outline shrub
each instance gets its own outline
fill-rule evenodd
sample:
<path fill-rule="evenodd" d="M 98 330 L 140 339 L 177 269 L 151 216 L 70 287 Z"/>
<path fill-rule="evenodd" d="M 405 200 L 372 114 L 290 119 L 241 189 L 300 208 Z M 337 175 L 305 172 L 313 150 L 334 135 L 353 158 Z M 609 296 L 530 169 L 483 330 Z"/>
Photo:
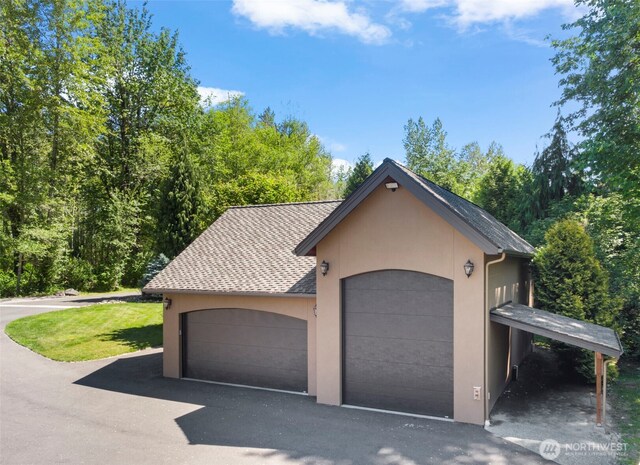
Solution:
<path fill-rule="evenodd" d="M 15 295 L 16 289 L 16 279 L 15 274 L 11 271 L 4 271 L 0 270 L 0 298 L 5 297 L 10 297 Z"/>
<path fill-rule="evenodd" d="M 149 252 L 139 252 L 131 255 L 131 256 L 127 261 L 126 266 L 122 280 L 122 285 L 128 287 L 136 287 L 141 283 L 147 267 L 152 256 Z"/>
<path fill-rule="evenodd" d="M 95 285 L 96 278 L 95 277 L 92 265 L 85 260 L 78 258 L 70 257 L 67 262 L 65 272 L 65 287 L 70 287 L 74 289 L 85 291 L 91 290 Z"/>
<path fill-rule="evenodd" d="M 165 255 L 161 253 L 148 262 L 146 269 L 140 282 L 141 288 L 147 284 L 161 271 L 165 268 L 170 261 Z"/>
<path fill-rule="evenodd" d="M 625 304 L 620 312 L 618 320 L 622 331 L 622 340 L 625 352 L 624 356 L 638 360 L 640 360 L 640 299 L 636 297 L 625 303 Z"/>
<path fill-rule="evenodd" d="M 554 224 L 545 235 L 545 245 L 539 249 L 534 258 L 534 277 L 536 285 L 536 305 L 540 308 L 561 315 L 602 325 L 613 327 L 619 308 L 619 302 L 609 296 L 608 275 L 596 258 L 592 241 L 581 224 L 572 220 L 563 220 Z M 558 352 L 560 363 L 567 370 L 588 381 L 592 381 L 594 358 L 592 352 L 555 342 L 551 346 Z"/>

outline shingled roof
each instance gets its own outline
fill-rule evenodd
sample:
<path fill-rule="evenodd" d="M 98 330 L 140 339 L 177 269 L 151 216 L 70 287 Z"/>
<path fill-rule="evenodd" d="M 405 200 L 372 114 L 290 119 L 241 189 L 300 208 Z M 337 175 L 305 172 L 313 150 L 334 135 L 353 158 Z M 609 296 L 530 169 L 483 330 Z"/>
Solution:
<path fill-rule="evenodd" d="M 491 310 L 490 317 L 492 321 L 563 342 L 617 358 L 622 355 L 623 349 L 617 334 L 613 329 L 542 310 L 511 302 L 503 306 Z"/>
<path fill-rule="evenodd" d="M 296 245 L 339 205 L 342 201 L 324 201 L 319 202 L 281 204 L 230 208 L 177 257 L 144 288 L 145 293 L 185 292 L 192 293 L 286 295 L 315 295 L 315 257 L 298 257 L 292 252 Z"/>
<path fill-rule="evenodd" d="M 315 245 L 320 241 L 376 188 L 383 182 L 391 180 L 396 181 L 468 238 L 487 254 L 492 255 L 504 252 L 514 255 L 529 256 L 535 251 L 531 245 L 483 209 L 463 198 L 418 175 L 392 159 L 387 158 L 367 179 L 364 183 L 310 233 L 296 248 L 297 255 L 315 255 Z"/>
<path fill-rule="evenodd" d="M 149 293 L 185 292 L 190 293 L 274 295 L 315 295 L 315 246 L 325 236 L 381 183 L 391 179 L 396 181 L 466 236 L 487 254 L 507 253 L 528 256 L 533 252 L 533 247 L 483 209 L 418 175 L 391 159 L 386 159 L 347 200 L 234 207 L 229 209 L 146 286 L 142 291 Z"/>

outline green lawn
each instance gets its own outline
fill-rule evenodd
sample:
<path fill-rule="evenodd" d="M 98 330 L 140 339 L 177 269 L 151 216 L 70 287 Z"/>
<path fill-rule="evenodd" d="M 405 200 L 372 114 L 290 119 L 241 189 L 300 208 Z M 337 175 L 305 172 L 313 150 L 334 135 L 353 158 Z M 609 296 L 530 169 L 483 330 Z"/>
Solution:
<path fill-rule="evenodd" d="M 7 325 L 5 331 L 7 335 L 20 344 L 46 357 L 60 361 L 81 361 L 98 359 L 162 345 L 162 303 L 118 303 L 116 304 L 105 304 L 55 311 L 27 317 L 15 320 Z"/>
<path fill-rule="evenodd" d="M 627 445 L 627 455 L 620 462 L 624 464 L 633 465 L 637 465 L 640 460 L 640 364 L 627 363 L 620 363 L 620 374 L 618 379 L 611 385 L 611 398 L 616 414 L 616 421 L 619 430 L 622 435 L 622 439 Z"/>

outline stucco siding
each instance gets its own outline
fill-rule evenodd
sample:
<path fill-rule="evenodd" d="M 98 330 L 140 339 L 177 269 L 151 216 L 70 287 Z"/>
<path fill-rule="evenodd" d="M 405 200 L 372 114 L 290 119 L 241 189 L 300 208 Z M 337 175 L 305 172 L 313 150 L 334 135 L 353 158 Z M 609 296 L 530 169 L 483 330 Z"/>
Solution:
<path fill-rule="evenodd" d="M 169 309 L 164 311 L 163 334 L 163 372 L 165 377 L 179 378 L 181 374 L 181 355 L 180 314 L 200 310 L 231 308 L 265 311 L 289 316 L 307 321 L 308 359 L 308 394 L 316 395 L 316 324 L 314 312 L 315 299 L 307 297 L 294 297 L 234 296 L 195 294 L 166 294 L 165 298 L 171 299 L 171 305 Z"/>
<path fill-rule="evenodd" d="M 490 322 L 488 326 L 488 387 L 490 395 L 488 402 L 489 413 L 510 379 L 513 364 L 519 364 L 530 351 L 531 334 L 496 323 Z M 528 303 L 528 277 L 524 267 L 526 259 L 508 257 L 502 262 L 490 265 L 488 276 L 488 298 L 489 310 L 510 301 L 518 303 Z"/>
<path fill-rule="evenodd" d="M 483 387 L 484 370 L 483 307 L 483 253 L 465 237 L 401 186 L 395 193 L 381 185 L 317 245 L 316 252 L 318 264 L 325 259 L 331 265 L 327 276 L 317 275 L 317 339 L 322 342 L 317 346 L 317 402 L 338 405 L 342 403 L 341 380 L 341 280 L 365 272 L 391 269 L 416 271 L 454 280 L 454 419 L 465 422 L 480 424 L 484 421 L 484 406 L 482 401 L 473 399 L 473 387 Z M 465 277 L 463 265 L 469 259 L 478 265 L 472 277 Z"/>

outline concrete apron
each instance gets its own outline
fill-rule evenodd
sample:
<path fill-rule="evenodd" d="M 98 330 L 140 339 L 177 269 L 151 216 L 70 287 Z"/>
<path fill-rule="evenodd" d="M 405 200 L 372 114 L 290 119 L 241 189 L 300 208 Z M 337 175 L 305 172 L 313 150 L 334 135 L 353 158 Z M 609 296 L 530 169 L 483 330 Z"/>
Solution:
<path fill-rule="evenodd" d="M 491 414 L 490 425 L 484 429 L 496 435 L 530 450 L 563 465 L 605 465 L 617 463 L 617 456 L 624 451 L 624 445 L 611 422 L 616 416 L 609 403 L 607 403 L 607 423 L 601 427 L 596 426 L 596 394 L 593 386 L 568 383 L 554 379 L 553 362 L 548 354 L 536 349 L 531 364 L 523 363 L 520 380 L 511 383 L 496 404 Z"/>

